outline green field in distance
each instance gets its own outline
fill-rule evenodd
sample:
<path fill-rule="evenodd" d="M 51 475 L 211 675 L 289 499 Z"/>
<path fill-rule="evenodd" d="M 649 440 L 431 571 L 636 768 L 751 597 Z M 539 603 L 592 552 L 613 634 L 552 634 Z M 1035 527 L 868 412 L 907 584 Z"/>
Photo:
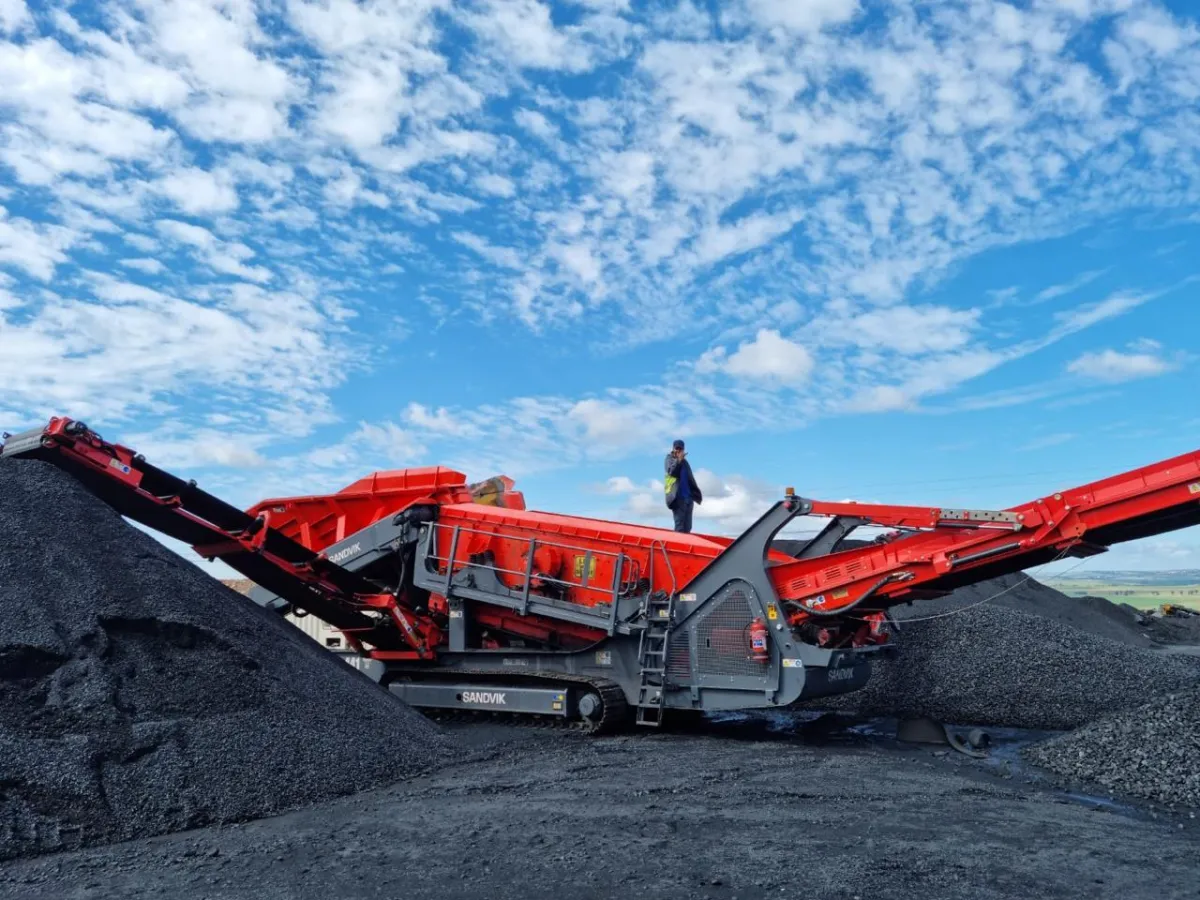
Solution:
<path fill-rule="evenodd" d="M 1140 609 L 1147 609 L 1166 604 L 1174 604 L 1200 610 L 1200 584 L 1167 585 L 1129 584 L 1073 579 L 1056 580 L 1051 578 L 1044 581 L 1047 585 L 1069 596 L 1093 596 L 1105 598 L 1115 603 L 1125 603 Z"/>

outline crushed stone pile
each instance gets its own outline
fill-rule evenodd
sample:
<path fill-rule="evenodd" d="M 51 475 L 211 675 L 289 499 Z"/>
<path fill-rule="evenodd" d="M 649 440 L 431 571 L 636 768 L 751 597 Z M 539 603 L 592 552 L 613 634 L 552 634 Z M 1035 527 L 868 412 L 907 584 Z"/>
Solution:
<path fill-rule="evenodd" d="M 1029 760 L 1070 782 L 1099 784 L 1115 794 L 1146 799 L 1173 807 L 1200 808 L 1200 688 L 1182 692 L 1167 694 L 1127 712 L 1111 715 L 1078 730 L 1025 748 L 1022 754 Z"/>
<path fill-rule="evenodd" d="M 854 693 L 811 702 L 810 706 L 864 716 L 931 717 L 953 724 L 1067 730 L 1089 723 L 1111 712 L 1129 709 L 1165 691 L 1185 689 L 1200 683 L 1200 659 L 1167 655 L 1094 634 L 1049 618 L 986 603 L 951 616 L 924 621 L 900 622 L 898 657 L 878 660 L 868 686 Z"/>
<path fill-rule="evenodd" d="M 85 491 L 74 479 L 47 463 L 0 461 L 0 767 L 0 860 L 264 816 L 381 785 L 432 767 L 446 755 L 447 739 L 428 720 L 291 626 L 172 553 Z"/>

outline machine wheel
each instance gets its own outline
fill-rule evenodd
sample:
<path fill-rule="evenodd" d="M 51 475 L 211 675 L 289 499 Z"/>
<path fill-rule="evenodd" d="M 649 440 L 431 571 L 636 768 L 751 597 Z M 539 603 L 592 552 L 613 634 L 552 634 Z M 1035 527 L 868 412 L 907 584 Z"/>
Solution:
<path fill-rule="evenodd" d="M 586 721 L 592 723 L 598 722 L 602 718 L 603 704 L 601 699 L 597 694 L 588 692 L 580 698 L 578 706 L 580 716 Z"/>

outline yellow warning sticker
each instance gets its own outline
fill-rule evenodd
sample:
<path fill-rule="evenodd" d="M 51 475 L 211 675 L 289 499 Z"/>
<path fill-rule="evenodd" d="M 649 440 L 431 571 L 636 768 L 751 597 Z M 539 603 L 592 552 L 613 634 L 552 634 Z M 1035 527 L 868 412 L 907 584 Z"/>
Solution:
<path fill-rule="evenodd" d="M 849 596 L 849 591 L 845 589 L 834 591 L 831 595 L 833 599 L 844 599 Z"/>
<path fill-rule="evenodd" d="M 583 577 L 585 556 L 574 556 L 574 578 L 581 581 Z M 589 581 L 595 577 L 596 573 L 596 558 L 592 557 L 588 560 L 587 573 L 587 577 Z"/>
<path fill-rule="evenodd" d="M 777 608 L 773 605 L 767 605 L 767 615 L 770 620 L 774 620 L 778 618 L 778 613 Z"/>
<path fill-rule="evenodd" d="M 1193 494 L 1200 494 L 1200 482 L 1189 485 L 1189 492 Z"/>

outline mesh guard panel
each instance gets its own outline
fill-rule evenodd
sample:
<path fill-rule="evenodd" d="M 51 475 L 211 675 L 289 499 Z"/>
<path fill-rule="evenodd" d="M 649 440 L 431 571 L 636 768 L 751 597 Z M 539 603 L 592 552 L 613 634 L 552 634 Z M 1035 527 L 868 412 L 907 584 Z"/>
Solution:
<path fill-rule="evenodd" d="M 691 683 L 690 650 L 687 629 L 680 629 L 672 634 L 669 642 L 667 660 L 667 676 L 673 683 L 686 685 Z"/>
<path fill-rule="evenodd" d="M 696 627 L 698 667 L 700 674 L 762 677 L 763 665 L 750 659 L 749 627 L 753 619 L 753 610 L 750 604 L 753 588 L 748 582 L 735 581 L 723 588 L 715 601 L 711 610 Z"/>

